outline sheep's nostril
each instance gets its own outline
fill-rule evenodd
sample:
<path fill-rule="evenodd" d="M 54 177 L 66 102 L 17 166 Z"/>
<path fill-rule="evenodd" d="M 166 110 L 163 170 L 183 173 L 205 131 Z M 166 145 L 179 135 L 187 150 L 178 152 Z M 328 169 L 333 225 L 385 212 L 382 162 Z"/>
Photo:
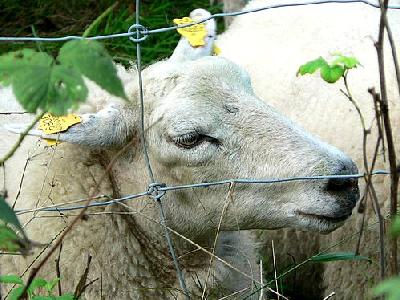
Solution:
<path fill-rule="evenodd" d="M 327 186 L 327 190 L 333 192 L 350 192 L 358 190 L 358 181 L 357 179 L 349 178 L 332 178 L 328 180 Z"/>
<path fill-rule="evenodd" d="M 335 194 L 342 199 L 347 199 L 346 203 L 351 204 L 352 208 L 355 205 L 359 198 L 360 192 L 359 194 L 358 179 L 356 178 L 332 178 L 327 181 L 326 190 L 331 193 Z M 357 174 L 358 170 L 355 164 L 350 160 L 342 162 L 338 165 L 340 166 L 337 170 L 336 175 L 342 175 Z"/>

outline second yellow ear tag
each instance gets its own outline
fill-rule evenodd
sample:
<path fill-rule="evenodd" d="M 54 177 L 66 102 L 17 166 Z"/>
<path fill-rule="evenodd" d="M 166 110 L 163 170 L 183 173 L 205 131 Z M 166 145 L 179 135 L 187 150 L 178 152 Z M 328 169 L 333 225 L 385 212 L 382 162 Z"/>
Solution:
<path fill-rule="evenodd" d="M 61 132 L 66 130 L 73 125 L 81 122 L 81 118 L 78 115 L 70 114 L 66 116 L 60 116 L 60 117 L 47 113 L 39 120 L 39 125 L 38 129 L 42 130 L 44 133 L 49 134 L 53 134 Z M 55 140 L 47 139 L 46 140 L 50 146 L 57 144 L 58 144 Z"/>
<path fill-rule="evenodd" d="M 207 31 L 204 23 L 200 23 L 202 24 L 195 24 L 191 26 L 183 28 L 178 28 L 177 30 L 179 34 L 180 34 L 187 39 L 192 47 L 197 47 L 204 46 L 205 44 L 205 38 L 207 35 Z M 185 17 L 181 19 L 174 19 L 173 22 L 178 25 L 182 25 L 194 23 L 195 21 L 188 17 Z"/>
<path fill-rule="evenodd" d="M 221 50 L 214 42 L 213 49 L 213 55 L 216 56 L 220 55 L 221 54 Z"/>

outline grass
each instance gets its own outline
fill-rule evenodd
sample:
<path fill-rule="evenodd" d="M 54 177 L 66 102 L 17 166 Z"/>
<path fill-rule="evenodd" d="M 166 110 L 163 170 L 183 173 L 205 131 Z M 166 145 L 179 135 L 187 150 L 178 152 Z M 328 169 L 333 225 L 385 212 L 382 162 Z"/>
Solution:
<path fill-rule="evenodd" d="M 45 0 L 2 0 L 0 4 L 0 10 L 2 14 L 0 21 L 0 36 L 41 36 L 52 37 L 70 35 L 82 35 L 86 28 L 103 12 L 117 1 L 111 0 L 73 0 L 67 1 Z M 219 5 L 210 5 L 209 0 L 175 0 L 159 1 L 141 0 L 141 16 L 140 23 L 150 29 L 171 26 L 174 18 L 186 16 L 194 9 L 201 7 L 206 9 L 213 13 L 222 11 Z M 90 35 L 96 35 L 126 32 L 134 22 L 135 4 L 133 0 L 120 0 L 114 10 L 101 23 L 94 26 Z M 180 37 L 176 31 L 151 35 L 142 45 L 142 56 L 144 64 L 149 64 L 155 61 L 170 56 Z M 136 45 L 125 37 L 104 41 L 105 46 L 115 60 L 125 64 L 135 59 Z M 26 47 L 39 49 L 39 45 L 34 43 L 0 43 L 0 55 L 5 53 Z M 40 48 L 47 52 L 56 54 L 62 43 L 41 43 Z M 223 30 L 223 21 L 219 20 L 219 31 Z"/>

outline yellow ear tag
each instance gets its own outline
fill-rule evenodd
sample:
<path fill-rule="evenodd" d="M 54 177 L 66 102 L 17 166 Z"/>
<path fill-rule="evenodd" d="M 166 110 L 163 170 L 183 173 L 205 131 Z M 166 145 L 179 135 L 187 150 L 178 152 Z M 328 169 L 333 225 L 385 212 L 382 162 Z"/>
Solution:
<path fill-rule="evenodd" d="M 182 28 L 178 28 L 177 30 L 179 34 L 180 34 L 187 39 L 192 47 L 197 47 L 206 45 L 205 44 L 205 38 L 207 35 L 207 31 L 204 23 L 200 23 L 202 24 L 196 24 L 188 27 Z M 174 19 L 173 22 L 177 25 L 183 25 L 188 24 L 196 22 L 189 17 L 185 17 L 181 19 Z"/>
<path fill-rule="evenodd" d="M 214 42 L 213 47 L 213 55 L 216 56 L 220 55 L 221 54 L 221 50 Z"/>
<path fill-rule="evenodd" d="M 66 130 L 73 125 L 81 122 L 81 119 L 78 115 L 70 114 L 66 116 L 55 116 L 47 112 L 39 121 L 39 126 L 38 128 L 47 134 L 53 134 L 61 132 Z M 45 139 L 50 146 L 60 144 L 56 140 L 50 139 Z"/>

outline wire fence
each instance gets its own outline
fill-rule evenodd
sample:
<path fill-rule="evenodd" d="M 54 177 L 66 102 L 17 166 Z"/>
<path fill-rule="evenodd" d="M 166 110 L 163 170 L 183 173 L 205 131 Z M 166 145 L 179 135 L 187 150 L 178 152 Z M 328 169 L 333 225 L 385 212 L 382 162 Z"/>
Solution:
<path fill-rule="evenodd" d="M 322 0 L 287 3 L 268 5 L 263 7 L 245 10 L 239 12 L 217 13 L 193 23 L 183 25 L 152 29 L 148 29 L 139 23 L 140 13 L 140 0 L 136 0 L 135 24 L 130 27 L 127 32 L 89 37 L 74 36 L 54 37 L 0 37 L 0 41 L 7 42 L 63 42 L 71 40 L 80 40 L 84 39 L 93 40 L 101 40 L 119 38 L 127 38 L 136 44 L 136 60 L 138 75 L 138 80 L 140 107 L 140 137 L 143 148 L 143 154 L 150 181 L 147 191 L 114 199 L 105 195 L 101 195 L 93 199 L 108 198 L 108 201 L 102 201 L 92 202 L 87 205 L 68 205 L 62 204 L 43 207 L 32 209 L 23 209 L 14 211 L 19 215 L 32 212 L 63 212 L 83 209 L 89 207 L 98 207 L 111 205 L 147 196 L 152 197 L 158 205 L 160 216 L 160 221 L 165 230 L 165 236 L 171 256 L 173 260 L 180 286 L 186 298 L 190 300 L 190 294 L 186 286 L 185 282 L 172 242 L 169 231 L 172 229 L 167 228 L 164 209 L 161 201 L 163 196 L 169 191 L 198 188 L 208 188 L 212 186 L 217 186 L 231 184 L 273 184 L 297 181 L 340 179 L 356 179 L 363 178 L 369 175 L 390 175 L 390 172 L 383 170 L 376 170 L 369 174 L 364 173 L 344 175 L 333 175 L 307 176 L 267 179 L 253 179 L 249 178 L 235 179 L 229 179 L 218 181 L 202 183 L 195 183 L 175 186 L 157 182 L 151 166 L 148 154 L 145 135 L 144 114 L 144 99 L 142 77 L 141 46 L 140 43 L 145 40 L 151 34 L 161 33 L 202 23 L 215 18 L 233 16 L 237 16 L 272 9 L 288 7 L 334 3 L 344 4 L 357 3 L 361 3 L 378 9 L 380 5 L 366 0 Z M 392 5 L 388 9 L 400 9 L 400 6 Z M 72 201 L 74 203 L 87 201 L 87 199 Z"/>

